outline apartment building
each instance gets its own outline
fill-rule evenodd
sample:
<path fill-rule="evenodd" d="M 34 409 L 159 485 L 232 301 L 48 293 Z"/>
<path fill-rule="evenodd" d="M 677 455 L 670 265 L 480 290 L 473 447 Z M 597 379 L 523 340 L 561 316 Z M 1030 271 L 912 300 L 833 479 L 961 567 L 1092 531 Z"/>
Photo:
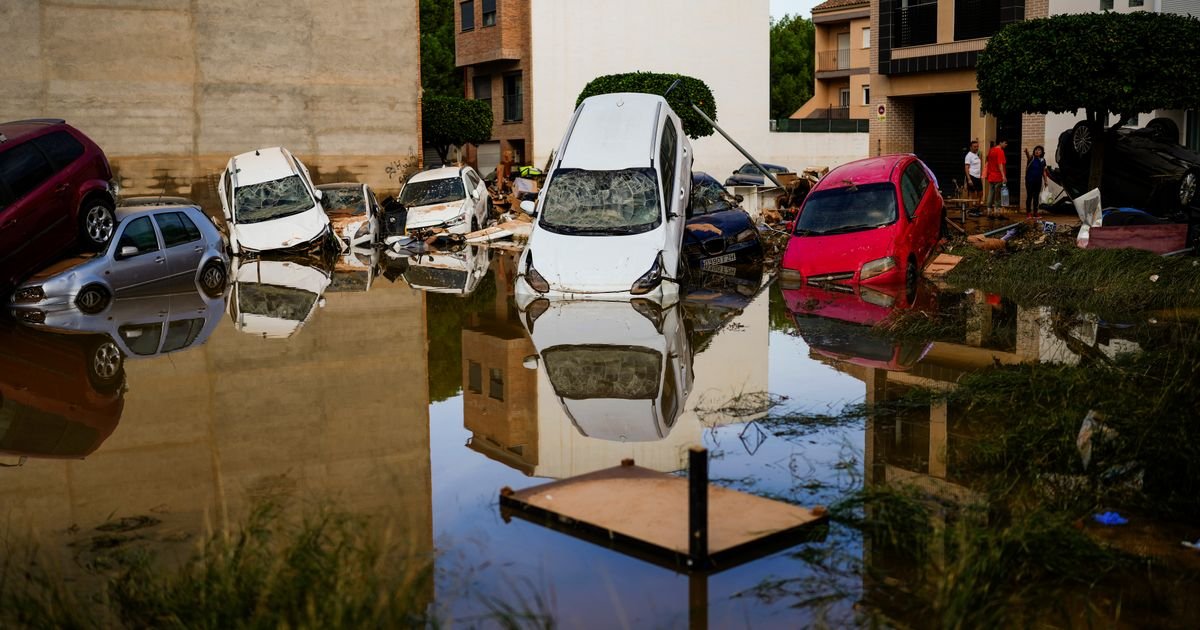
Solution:
<path fill-rule="evenodd" d="M 869 75 L 871 39 L 870 15 L 871 7 L 870 0 L 828 0 L 812 8 L 812 21 L 814 25 L 815 59 L 814 95 L 790 117 L 796 119 L 866 120 L 872 115 Z"/>

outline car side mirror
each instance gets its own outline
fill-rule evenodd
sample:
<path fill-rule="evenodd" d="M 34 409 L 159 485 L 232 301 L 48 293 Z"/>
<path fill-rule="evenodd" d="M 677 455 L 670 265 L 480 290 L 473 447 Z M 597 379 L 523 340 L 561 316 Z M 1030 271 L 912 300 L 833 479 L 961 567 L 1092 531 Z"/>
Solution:
<path fill-rule="evenodd" d="M 785 226 L 786 230 L 789 235 L 793 233 L 795 229 L 795 219 L 788 221 Z"/>
<path fill-rule="evenodd" d="M 530 370 L 534 370 L 538 369 L 539 365 L 539 356 L 535 354 L 534 355 L 530 355 L 524 358 L 522 364 L 524 368 Z"/>
<path fill-rule="evenodd" d="M 535 209 L 536 211 L 536 204 L 531 200 L 525 200 L 520 203 L 521 210 L 531 217 L 536 216 Z"/>
<path fill-rule="evenodd" d="M 127 245 L 123 246 L 119 249 L 118 256 L 121 258 L 127 258 L 132 257 L 138 255 L 139 252 L 137 246 Z"/>
<path fill-rule="evenodd" d="M 315 199 L 319 201 L 322 200 L 324 195 L 322 190 L 316 189 L 315 188 L 314 192 Z"/>

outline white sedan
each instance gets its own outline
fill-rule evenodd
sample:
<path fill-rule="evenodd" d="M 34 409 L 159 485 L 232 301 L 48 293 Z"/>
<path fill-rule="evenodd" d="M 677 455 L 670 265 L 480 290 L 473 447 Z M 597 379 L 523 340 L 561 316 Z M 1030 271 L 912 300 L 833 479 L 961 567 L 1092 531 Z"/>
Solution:
<path fill-rule="evenodd" d="M 397 200 L 407 209 L 406 232 L 410 234 L 415 231 L 440 228 L 455 234 L 466 234 L 481 229 L 487 225 L 490 212 L 491 202 L 484 183 L 472 167 L 443 167 L 414 174 L 405 184 Z"/>

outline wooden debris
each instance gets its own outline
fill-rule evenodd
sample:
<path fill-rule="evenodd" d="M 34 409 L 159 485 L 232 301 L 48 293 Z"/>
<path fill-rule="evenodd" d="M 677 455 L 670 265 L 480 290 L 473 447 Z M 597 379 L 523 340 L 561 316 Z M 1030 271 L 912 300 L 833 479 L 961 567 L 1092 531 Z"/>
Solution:
<path fill-rule="evenodd" d="M 942 253 L 937 256 L 928 264 L 924 270 L 924 274 L 927 278 L 934 279 L 938 279 L 943 277 L 961 261 L 963 257 Z"/>
<path fill-rule="evenodd" d="M 1170 253 L 1185 247 L 1187 234 L 1187 224 L 1165 224 L 1157 225 L 1091 226 L 1086 246 L 1090 249 L 1107 249 L 1132 248 L 1145 250 L 1160 254 Z"/>

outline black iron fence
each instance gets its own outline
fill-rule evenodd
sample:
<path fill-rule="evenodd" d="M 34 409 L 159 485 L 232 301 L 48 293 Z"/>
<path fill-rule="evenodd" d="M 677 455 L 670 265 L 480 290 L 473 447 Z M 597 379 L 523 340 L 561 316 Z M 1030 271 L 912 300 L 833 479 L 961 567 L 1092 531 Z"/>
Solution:
<path fill-rule="evenodd" d="M 777 132 L 794 133 L 867 133 L 869 129 L 869 119 L 833 118 L 803 118 L 801 119 L 778 119 L 772 122 L 772 130 Z"/>

